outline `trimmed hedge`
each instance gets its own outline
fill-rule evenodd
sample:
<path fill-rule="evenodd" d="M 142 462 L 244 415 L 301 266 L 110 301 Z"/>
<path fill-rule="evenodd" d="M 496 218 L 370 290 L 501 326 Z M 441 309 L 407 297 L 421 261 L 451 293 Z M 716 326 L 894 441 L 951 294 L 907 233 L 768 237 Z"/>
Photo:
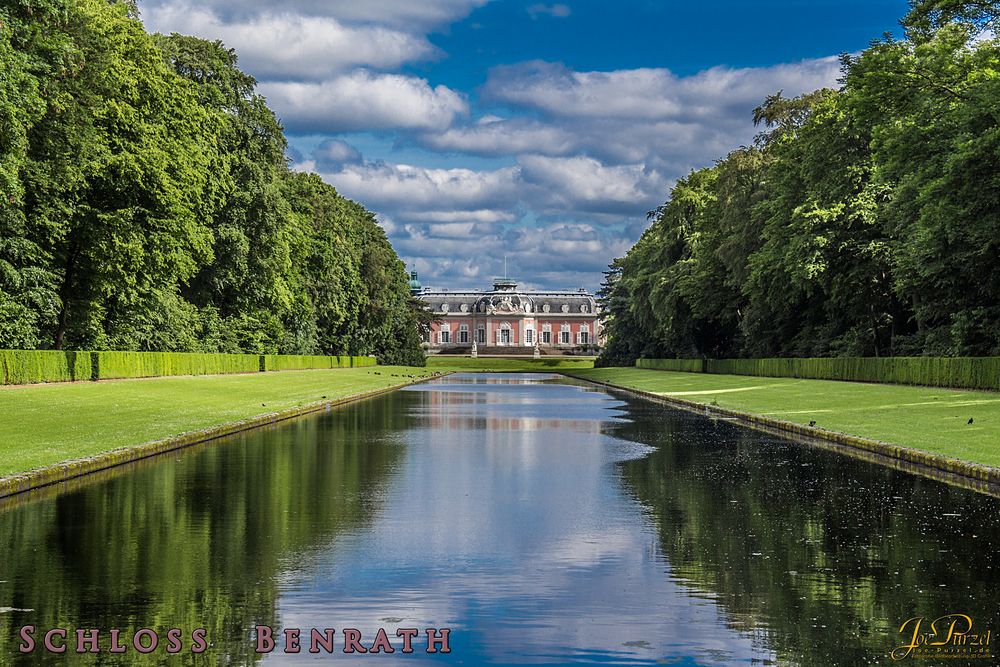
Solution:
<path fill-rule="evenodd" d="M 659 370 L 683 372 L 694 372 L 698 373 L 705 372 L 705 362 L 701 359 L 639 359 L 635 362 L 637 367 L 646 369 Z"/>
<path fill-rule="evenodd" d="M 341 368 L 340 357 L 334 356 L 286 355 L 274 355 L 274 369 L 279 371 L 286 370 L 320 369 Z"/>
<path fill-rule="evenodd" d="M 930 386 L 996 391 L 1000 389 L 1000 357 L 897 357 L 875 358 L 838 357 L 834 358 L 784 358 L 707 360 L 704 373 L 833 380 Z M 672 363 L 680 360 L 648 360 L 637 360 L 636 366 L 640 368 L 656 368 L 659 362 Z M 701 372 L 682 368 L 660 368 L 660 370 L 686 370 L 690 372 Z"/>
<path fill-rule="evenodd" d="M 261 371 L 319 369 L 355 367 L 368 367 L 377 365 L 377 358 L 370 356 L 320 356 L 298 355 L 261 355 Z"/>
<path fill-rule="evenodd" d="M 129 351 L 75 352 L 46 350 L 0 350 L 0 385 L 35 383 L 189 375 L 248 373 L 278 370 L 311 369 L 325 369 L 374 366 L 378 363 L 374 357 L 224 354 L 220 353 L 133 352 Z"/>
<path fill-rule="evenodd" d="M 253 355 L 213 353 L 209 354 L 189 353 L 108 351 L 92 353 L 95 359 L 95 379 L 110 379 L 189 375 L 223 374 L 260 372 L 260 355 Z"/>
<path fill-rule="evenodd" d="M 58 382 L 93 379 L 92 353 L 49 350 L 14 351 L 0 350 L 0 378 L 5 385 L 27 384 L 49 382 Z"/>

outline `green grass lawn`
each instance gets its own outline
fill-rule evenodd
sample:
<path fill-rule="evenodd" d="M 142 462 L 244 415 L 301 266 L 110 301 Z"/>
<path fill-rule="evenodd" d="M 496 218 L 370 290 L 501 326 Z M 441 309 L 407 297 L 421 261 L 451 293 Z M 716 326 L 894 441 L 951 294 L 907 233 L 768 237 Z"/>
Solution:
<path fill-rule="evenodd" d="M 414 376 L 425 377 L 441 369 L 429 368 L 368 367 L 327 370 L 288 371 L 240 375 L 190 376 L 118 381 L 63 383 L 0 389 L 0 477 L 122 447 L 144 443 L 191 431 L 204 429 L 320 401 L 324 398 L 335 399 L 404 383 Z"/>
<path fill-rule="evenodd" d="M 486 372 L 490 371 L 505 372 L 525 371 L 530 372 L 558 372 L 563 369 L 593 369 L 594 357 L 582 357 L 544 356 L 538 359 L 529 358 L 467 357 L 432 355 L 427 358 L 427 368 L 442 371 L 475 371 Z"/>
<path fill-rule="evenodd" d="M 628 368 L 605 368 L 568 371 L 574 376 L 684 399 L 803 424 L 815 421 L 820 428 L 897 444 L 1000 468 L 1000 394 L 935 388 L 814 380 L 686 373 Z"/>

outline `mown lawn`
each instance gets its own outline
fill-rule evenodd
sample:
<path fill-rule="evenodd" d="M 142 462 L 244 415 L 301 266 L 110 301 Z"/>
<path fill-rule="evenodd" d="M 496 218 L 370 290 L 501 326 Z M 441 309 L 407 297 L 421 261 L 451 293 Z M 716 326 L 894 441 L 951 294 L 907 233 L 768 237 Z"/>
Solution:
<path fill-rule="evenodd" d="M 921 387 L 831 381 L 702 374 L 623 368 L 574 369 L 566 374 L 693 401 L 804 424 L 814 421 L 819 428 L 880 440 L 988 465 L 1000 467 L 1000 394 Z"/>
<path fill-rule="evenodd" d="M 116 381 L 66 383 L 0 388 L 0 477 L 126 446 L 135 445 L 317 402 L 325 398 L 334 399 L 400 384 L 441 371 L 431 368 L 370 367 L 327 370 L 304 370 L 238 375 L 192 376 Z"/>
<path fill-rule="evenodd" d="M 428 368 L 440 371 L 514 372 L 518 371 L 533 372 L 558 372 L 564 369 L 593 369 L 594 357 L 569 357 L 555 356 L 536 359 L 531 358 L 469 357 L 447 356 L 433 355 L 428 357 L 427 364 Z"/>

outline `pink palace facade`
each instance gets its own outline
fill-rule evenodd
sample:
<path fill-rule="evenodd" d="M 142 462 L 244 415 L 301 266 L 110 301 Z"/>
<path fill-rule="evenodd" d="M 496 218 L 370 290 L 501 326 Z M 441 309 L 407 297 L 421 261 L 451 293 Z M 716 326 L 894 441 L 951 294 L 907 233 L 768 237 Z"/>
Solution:
<path fill-rule="evenodd" d="M 572 291 L 520 291 L 515 280 L 495 279 L 492 290 L 434 290 L 421 287 L 414 272 L 411 276 L 411 290 L 438 318 L 424 342 L 430 353 L 527 354 L 559 354 L 595 352 L 600 340 L 598 305 L 594 297 L 584 290 Z"/>

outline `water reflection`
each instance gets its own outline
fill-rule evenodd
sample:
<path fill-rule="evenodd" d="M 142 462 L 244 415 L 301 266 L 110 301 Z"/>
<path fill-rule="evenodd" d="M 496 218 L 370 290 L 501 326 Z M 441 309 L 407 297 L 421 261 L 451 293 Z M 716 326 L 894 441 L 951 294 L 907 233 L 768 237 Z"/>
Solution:
<path fill-rule="evenodd" d="M 378 627 L 452 627 L 452 655 L 366 656 L 364 662 L 456 663 L 567 662 L 702 665 L 887 665 L 900 622 L 912 616 L 964 612 L 1000 632 L 996 599 L 999 500 L 736 427 L 546 375 L 458 375 L 181 454 L 76 491 L 0 512 L 0 662 L 44 662 L 46 655 L 16 656 L 16 628 L 29 623 L 42 627 L 207 627 L 211 663 L 253 663 L 250 629 L 256 622 L 278 627 L 358 628 L 370 639 Z M 310 658 L 273 653 L 264 662 L 291 665 Z M 114 663 L 105 653 L 88 661 Z"/>
<path fill-rule="evenodd" d="M 776 652 L 781 664 L 828 666 L 894 663 L 887 654 L 892 647 L 906 643 L 897 631 L 904 620 L 917 616 L 933 618 L 949 613 L 969 614 L 980 629 L 1000 629 L 996 591 L 1000 589 L 1000 500 L 823 451 L 812 449 L 725 422 L 659 408 L 628 398 L 631 421 L 609 427 L 609 434 L 651 445 L 652 455 L 622 465 L 622 480 L 655 519 L 659 540 L 674 577 L 717 601 L 733 628 L 759 639 Z M 948 660 L 949 664 L 969 664 L 961 660 Z"/>
<path fill-rule="evenodd" d="M 305 419 L 230 439 L 227 443 L 165 457 L 165 461 L 77 491 L 23 505 L 0 514 L 0 611 L 0 664 L 66 661 L 39 651 L 30 656 L 18 656 L 17 628 L 30 624 L 42 628 L 121 628 L 130 632 L 143 627 L 184 629 L 186 652 L 191 646 L 190 631 L 205 627 L 214 663 L 244 664 L 256 660 L 246 636 L 253 623 L 276 623 L 275 606 L 285 572 L 313 567 L 317 559 L 335 549 L 337 536 L 363 528 L 382 503 L 384 486 L 405 451 L 398 438 L 401 416 L 368 402 L 332 417 Z M 126 656 L 71 656 L 75 664 L 161 663 L 167 656 L 161 653 L 142 660 L 133 652 Z M 106 634 L 101 646 L 105 651 L 111 646 Z"/>
<path fill-rule="evenodd" d="M 601 664 L 647 662 L 671 655 L 706 661 L 730 660 L 748 665 L 754 655 L 767 657 L 770 651 L 727 627 L 714 603 L 685 594 L 685 587 L 667 575 L 652 523 L 620 485 L 618 464 L 650 454 L 648 446 L 606 434 L 625 404 L 605 393 L 525 377 L 503 376 L 457 376 L 399 393 L 412 421 L 405 454 L 386 496 L 384 508 L 367 534 L 346 544 L 321 567 L 290 583 L 280 599 L 279 611 L 285 625 L 309 627 L 349 622 L 370 637 L 387 617 L 409 627 L 453 627 L 453 660 L 467 663 L 562 662 L 569 660 Z M 277 654 L 270 659 L 277 664 L 296 661 Z M 534 417 L 516 419 L 515 406 Z"/>

